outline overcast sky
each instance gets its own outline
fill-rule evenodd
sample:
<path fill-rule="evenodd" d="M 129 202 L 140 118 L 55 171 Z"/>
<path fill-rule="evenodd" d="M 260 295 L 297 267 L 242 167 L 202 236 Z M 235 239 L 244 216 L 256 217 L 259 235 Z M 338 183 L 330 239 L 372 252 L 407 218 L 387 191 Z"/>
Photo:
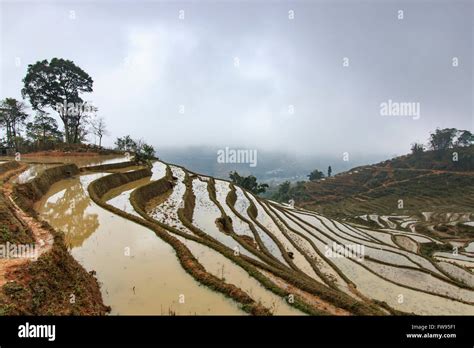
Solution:
<path fill-rule="evenodd" d="M 94 92 L 83 97 L 99 107 L 99 114 L 105 118 L 110 134 L 103 142 L 111 146 L 115 137 L 129 134 L 133 137 L 142 138 L 156 146 L 206 145 L 254 148 L 283 151 L 296 154 L 350 152 L 373 154 L 400 154 L 409 151 L 410 142 L 426 140 L 429 132 L 437 127 L 473 128 L 473 1 L 413 1 L 409 3 L 382 1 L 269 1 L 265 2 L 235 1 L 175 2 L 127 1 L 88 1 L 80 3 L 63 1 L 10 2 L 4 0 L 1 4 L 1 98 L 10 97 L 22 98 L 20 92 L 28 64 L 55 57 L 70 59 L 90 74 L 94 81 Z M 420 102 L 420 118 L 380 115 L 380 104 L 389 100 L 396 102 Z M 452 67 L 453 57 L 458 57 L 459 66 Z M 294 19 L 289 18 L 289 10 L 294 10 Z M 346 56 L 350 66 L 342 66 Z M 180 10 L 184 10 L 184 19 L 179 18 Z M 399 10 L 403 10 L 403 19 L 399 19 Z"/>

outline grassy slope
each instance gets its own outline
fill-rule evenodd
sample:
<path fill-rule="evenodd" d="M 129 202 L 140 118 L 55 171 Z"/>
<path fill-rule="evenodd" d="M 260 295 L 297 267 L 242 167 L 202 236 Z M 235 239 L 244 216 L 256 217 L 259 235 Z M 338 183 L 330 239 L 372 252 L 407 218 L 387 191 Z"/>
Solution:
<path fill-rule="evenodd" d="M 420 156 L 407 155 L 370 166 L 362 166 L 323 181 L 307 182 L 303 193 L 296 199 L 298 205 L 334 217 L 342 218 L 374 213 L 379 214 L 416 215 L 427 211 L 446 212 L 461 212 L 474 213 L 474 146 L 466 148 L 454 149 L 438 153 L 432 151 L 424 153 Z M 459 158 L 457 162 L 452 160 L 452 155 L 454 151 L 458 152 Z M 399 200 L 403 200 L 403 208 L 399 208 Z"/>

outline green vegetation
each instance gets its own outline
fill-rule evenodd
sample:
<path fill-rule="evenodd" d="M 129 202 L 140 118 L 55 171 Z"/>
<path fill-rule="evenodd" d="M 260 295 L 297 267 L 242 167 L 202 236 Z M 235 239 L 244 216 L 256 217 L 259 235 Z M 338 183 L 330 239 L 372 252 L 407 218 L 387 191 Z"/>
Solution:
<path fill-rule="evenodd" d="M 56 120 L 43 111 L 38 111 L 34 118 L 33 122 L 27 123 L 26 128 L 26 132 L 28 140 L 31 144 L 35 144 L 38 149 L 43 149 L 54 148 L 54 145 L 62 142 L 62 134 L 58 128 Z"/>
<path fill-rule="evenodd" d="M 129 135 L 125 135 L 127 136 L 117 138 L 115 142 L 116 149 L 122 151 L 130 152 L 134 154 L 134 161 L 138 164 L 143 164 L 147 165 L 151 167 L 151 160 L 156 159 L 155 155 L 155 151 L 154 147 L 146 143 L 142 140 L 133 140 Z"/>
<path fill-rule="evenodd" d="M 355 168 L 325 180 L 311 181 L 293 187 L 289 182 L 280 185 L 277 192 L 272 198 L 279 201 L 294 199 L 299 206 L 333 217 L 348 219 L 365 214 L 418 216 L 420 221 L 416 226 L 417 230 L 427 234 L 437 233 L 438 238 L 469 236 L 467 230 L 459 225 L 443 227 L 447 221 L 440 220 L 432 224 L 435 231 L 424 228 L 421 212 L 447 213 L 451 212 L 466 213 L 473 213 L 474 197 L 474 146 L 472 142 L 472 134 L 468 131 L 449 128 L 450 129 L 438 129 L 430 134 L 428 144 L 413 143 L 411 154 L 402 156 L 373 165 Z M 439 213 L 436 218 L 441 219 Z M 375 224 L 371 227 L 380 227 Z"/>
<path fill-rule="evenodd" d="M 266 184 L 258 184 L 256 177 L 252 175 L 245 177 L 241 176 L 235 171 L 229 173 L 229 178 L 231 179 L 232 183 L 240 187 L 253 193 L 258 195 L 259 194 L 265 193 L 267 189 L 269 186 Z"/>
<path fill-rule="evenodd" d="M 89 110 L 85 110 L 86 104 L 81 97 L 81 93 L 88 93 L 93 91 L 93 80 L 86 72 L 69 60 L 54 58 L 49 62 L 45 60 L 37 62 L 28 66 L 27 74 L 23 80 L 24 86 L 22 90 L 22 96 L 28 98 L 33 108 L 40 111 L 47 107 L 54 109 L 58 114 L 64 125 L 65 139 L 66 143 L 79 143 L 81 138 L 80 134 L 83 120 Z"/>
<path fill-rule="evenodd" d="M 82 99 L 82 94 L 92 92 L 93 80 L 86 72 L 69 60 L 54 58 L 50 61 L 42 60 L 28 66 L 27 73 L 23 80 L 23 87 L 21 91 L 24 100 L 28 100 L 35 113 L 34 117 L 27 113 L 28 106 L 23 102 L 10 97 L 0 101 L 0 129 L 5 131 L 5 137 L 0 139 L 0 148 L 10 156 L 15 152 L 23 153 L 48 150 L 79 151 L 100 150 L 102 146 L 102 138 L 107 132 L 104 119 L 96 116 L 98 108 Z M 93 134 L 98 140 L 98 148 L 84 147 L 80 144 L 86 143 L 88 134 Z M 56 119 L 50 115 L 51 110 L 62 122 L 63 130 L 59 129 Z"/>
<path fill-rule="evenodd" d="M 298 200 L 304 200 L 310 197 L 307 195 L 305 183 L 304 181 L 299 181 L 294 184 L 291 184 L 290 181 L 286 181 L 278 186 L 278 190 L 270 198 L 276 201 L 281 202 L 287 202 L 291 199 Z"/>
<path fill-rule="evenodd" d="M 0 244 L 4 245 L 8 242 L 18 244 L 30 244 L 34 242 L 34 239 L 30 230 L 20 222 L 13 212 L 13 208 L 11 204 L 4 194 L 0 194 L 0 221 L 2 222 L 0 226 Z"/>
<path fill-rule="evenodd" d="M 436 252 L 452 252 L 453 250 L 452 246 L 448 244 L 439 244 L 432 242 L 428 243 L 422 243 L 420 244 L 420 248 L 419 250 L 421 255 L 428 257 L 430 257 Z"/>
<path fill-rule="evenodd" d="M 118 137 L 115 142 L 116 147 L 118 150 L 125 151 L 133 151 L 136 147 L 137 146 L 136 141 L 131 138 L 130 135 L 127 135 L 123 137 Z"/>
<path fill-rule="evenodd" d="M 419 155 L 425 151 L 425 148 L 423 144 L 419 143 L 413 143 L 411 147 L 412 154 L 415 156 Z"/>
<path fill-rule="evenodd" d="M 460 171 L 470 171 L 474 170 L 474 137 L 470 131 L 464 130 L 458 130 L 454 128 L 447 128 L 445 129 L 437 129 L 431 133 L 426 146 L 420 143 L 413 143 L 411 149 L 411 155 L 398 157 L 390 161 L 391 167 L 402 168 L 443 170 Z"/>
<path fill-rule="evenodd" d="M 0 127 L 5 129 L 6 133 L 6 139 L 2 142 L 8 147 L 13 147 L 17 149 L 19 147 L 20 135 L 20 128 L 24 125 L 25 121 L 28 116 L 25 111 L 27 106 L 22 102 L 18 101 L 13 98 L 7 98 L 0 102 Z"/>
<path fill-rule="evenodd" d="M 324 178 L 324 173 L 316 169 L 315 168 L 308 176 L 309 180 L 312 181 L 318 180 Z M 329 168 L 328 170 L 328 175 L 329 173 Z"/>
<path fill-rule="evenodd" d="M 474 143 L 474 138 L 471 132 L 466 130 L 458 130 L 454 128 L 446 128 L 444 129 L 436 129 L 434 132 L 430 134 L 429 145 L 432 150 L 446 150 L 450 148 L 468 146 Z"/>

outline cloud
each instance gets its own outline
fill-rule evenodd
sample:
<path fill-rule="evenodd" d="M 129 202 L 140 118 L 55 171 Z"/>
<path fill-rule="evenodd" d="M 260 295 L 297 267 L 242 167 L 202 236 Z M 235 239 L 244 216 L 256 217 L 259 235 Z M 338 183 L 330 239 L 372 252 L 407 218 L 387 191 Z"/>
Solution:
<path fill-rule="evenodd" d="M 456 5 L 415 3 L 405 6 L 406 22 L 400 22 L 395 17 L 397 7 L 389 3 L 350 3 L 334 6 L 328 3 L 292 3 L 296 19 L 288 21 L 288 3 L 189 3 L 147 3 L 146 7 L 127 3 L 74 4 L 77 19 L 69 20 L 70 4 L 54 3 L 46 5 L 26 3 L 4 3 L 1 62 L 3 96 L 18 96 L 27 63 L 57 56 L 72 59 L 94 78 L 94 92 L 85 98 L 92 100 L 107 123 L 111 136 L 103 141 L 112 146 L 115 137 L 131 134 L 160 147 L 200 145 L 255 147 L 267 150 L 281 150 L 294 154 L 340 153 L 346 151 L 380 154 L 402 153 L 408 151 L 411 142 L 426 139 L 429 132 L 437 127 L 472 128 L 472 64 L 463 64 L 455 70 L 449 64 L 454 54 L 463 62 L 472 62 L 472 4 L 460 3 Z M 381 117 L 378 106 L 389 99 L 401 102 L 421 102 L 421 120 Z M 11 65 L 18 54 L 25 65 L 19 70 Z M 178 10 L 186 9 L 186 20 L 178 20 Z M 342 57 L 350 57 L 350 67 L 342 67 Z"/>

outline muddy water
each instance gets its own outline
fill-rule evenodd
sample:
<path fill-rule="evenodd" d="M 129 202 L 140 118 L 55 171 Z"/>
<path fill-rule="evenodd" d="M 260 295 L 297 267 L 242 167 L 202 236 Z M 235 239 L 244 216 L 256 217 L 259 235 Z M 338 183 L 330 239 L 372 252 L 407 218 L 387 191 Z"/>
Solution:
<path fill-rule="evenodd" d="M 194 179 L 192 183 L 193 191 L 196 197 L 192 223 L 213 238 L 224 245 L 233 250 L 237 250 L 242 254 L 255 259 L 259 259 L 255 255 L 251 253 L 230 236 L 219 230 L 216 224 L 216 219 L 221 216 L 221 212 L 214 202 L 210 198 L 207 189 L 207 183 L 198 179 Z"/>
<path fill-rule="evenodd" d="M 451 277 L 471 287 L 472 288 L 474 288 L 474 275 L 473 273 L 466 270 L 451 263 L 440 261 L 442 262 L 438 262 L 438 264 L 445 272 L 449 273 Z"/>
<path fill-rule="evenodd" d="M 233 223 L 233 227 L 235 232 L 239 235 L 245 235 L 249 237 L 254 238 L 254 236 L 248 224 L 237 217 L 230 208 L 227 204 L 226 200 L 227 196 L 230 191 L 229 183 L 221 180 L 216 180 L 215 183 L 216 194 L 216 198 L 224 210 L 226 214 L 230 217 Z"/>
<path fill-rule="evenodd" d="M 200 315 L 213 314 L 234 315 L 245 314 L 235 302 L 201 285 L 185 272 L 181 266 L 172 247 L 160 239 L 149 229 L 116 215 L 98 206 L 90 200 L 87 191 L 87 184 L 105 174 L 99 173 L 72 178 L 55 184 L 40 202 L 35 205 L 40 215 L 54 227 L 65 232 L 67 242 L 72 246 L 71 253 L 87 270 L 95 270 L 100 284 L 104 302 L 112 307 L 112 314 L 196 314 Z"/>
<path fill-rule="evenodd" d="M 130 158 L 126 156 L 106 156 L 108 157 L 101 156 L 98 158 L 94 159 L 94 157 L 78 158 L 74 159 L 72 155 L 70 158 L 67 158 L 66 163 L 74 163 L 78 165 L 79 166 L 86 166 L 101 165 L 118 163 L 123 162 L 130 161 Z"/>
<path fill-rule="evenodd" d="M 303 313 L 290 306 L 282 297 L 276 295 L 262 286 L 258 281 L 247 274 L 246 271 L 214 250 L 206 246 L 179 236 L 176 236 L 182 243 L 186 245 L 191 252 L 204 267 L 209 272 L 217 277 L 225 280 L 225 282 L 233 284 L 245 291 L 256 301 L 261 303 L 268 308 L 276 315 L 301 315 Z M 121 186 L 109 192 L 104 198 L 108 204 L 111 204 L 122 210 L 136 214 L 129 200 L 130 193 L 133 189 L 149 182 L 149 177 L 141 180 Z"/>
<path fill-rule="evenodd" d="M 178 209 L 184 206 L 184 201 L 183 197 L 187 187 L 184 185 L 185 173 L 181 168 L 175 166 L 171 166 L 172 173 L 177 179 L 176 184 L 173 188 L 171 194 L 166 199 L 157 206 L 151 207 L 148 212 L 151 217 L 158 221 L 166 224 L 183 232 L 193 234 L 182 223 L 178 216 Z M 153 167 L 153 173 L 152 178 L 161 175 L 160 170 L 156 170 L 161 162 L 156 162 Z"/>
<path fill-rule="evenodd" d="M 251 195 L 248 195 L 256 207 L 258 212 L 257 217 L 257 221 L 276 237 L 283 246 L 287 252 L 291 252 L 293 255 L 293 263 L 303 272 L 315 279 L 317 276 L 312 268 L 310 264 L 299 251 L 295 248 L 281 231 L 280 229 L 266 212 L 263 208 L 260 203 L 256 198 Z"/>
<path fill-rule="evenodd" d="M 152 175 L 151 180 L 158 180 L 162 178 L 166 175 L 166 171 L 167 165 L 162 162 L 158 161 L 157 161 L 153 163 L 152 171 Z"/>
<path fill-rule="evenodd" d="M 347 258 L 336 258 L 332 259 L 338 268 L 356 285 L 358 290 L 363 294 L 371 298 L 386 302 L 393 308 L 403 311 L 423 315 L 474 315 L 474 306 L 438 296 L 417 291 L 394 284 L 379 277 L 367 270 L 357 263 Z"/>
<path fill-rule="evenodd" d="M 24 155 L 20 158 L 22 162 L 31 162 L 56 164 L 59 163 L 72 163 L 78 165 L 79 167 L 83 166 L 105 164 L 115 163 L 125 161 L 127 161 L 127 157 L 119 155 L 93 156 L 88 155 L 86 156 L 34 156 Z M 14 160 L 14 157 L 5 157 L 0 160 Z"/>
<path fill-rule="evenodd" d="M 33 179 L 42 171 L 55 165 L 53 164 L 30 164 L 28 168 L 13 179 L 12 178 L 12 183 L 16 183 L 21 184 L 25 183 Z"/>
<path fill-rule="evenodd" d="M 248 275 L 246 271 L 216 251 L 204 245 L 181 237 L 177 237 L 182 241 L 205 268 L 209 272 L 228 283 L 233 284 L 243 290 L 256 301 L 261 303 L 266 307 L 271 310 L 274 315 L 304 315 L 304 313 L 289 305 L 284 298 L 280 297 L 264 287 L 254 278 Z"/>
<path fill-rule="evenodd" d="M 416 252 L 418 251 L 418 243 L 417 243 L 412 239 L 409 237 L 402 235 L 394 235 L 394 238 L 397 243 L 403 248 L 406 250 L 417 253 Z"/>
<path fill-rule="evenodd" d="M 431 262 L 421 256 L 407 251 L 398 247 L 393 247 L 372 242 L 364 241 L 365 248 L 364 250 L 366 255 L 379 260 L 396 265 L 415 266 L 417 269 L 417 264 L 443 277 L 445 277 Z M 330 237 L 330 239 L 321 234 L 316 230 L 314 232 L 318 234 L 326 243 L 332 244 L 333 241 L 343 244 L 349 245 L 353 242 L 341 236 L 339 231 L 330 226 L 330 220 L 320 215 L 312 215 L 313 221 L 310 225 L 315 227 L 320 230 Z M 326 225 L 321 224 L 324 221 Z M 409 235 L 412 237 L 413 233 Z"/>
<path fill-rule="evenodd" d="M 134 215 L 141 217 L 135 210 L 132 205 L 130 201 L 130 195 L 132 191 L 138 187 L 148 184 L 150 181 L 150 177 L 147 177 L 140 180 L 132 182 L 128 184 L 119 187 L 108 192 L 102 199 L 111 205 L 121 210 Z"/>
<path fill-rule="evenodd" d="M 469 252 L 474 253 L 474 242 L 470 242 L 472 243 L 468 244 L 468 246 L 466 246 L 464 250 L 467 252 Z"/>
<path fill-rule="evenodd" d="M 253 225 L 266 249 L 282 263 L 286 266 L 289 266 L 282 254 L 278 246 L 270 237 L 270 236 L 257 225 L 253 223 Z M 251 222 L 253 220 L 247 215 L 247 210 L 250 205 L 250 203 L 240 187 L 236 187 L 236 194 L 237 198 L 234 207 L 238 213 Z"/>

